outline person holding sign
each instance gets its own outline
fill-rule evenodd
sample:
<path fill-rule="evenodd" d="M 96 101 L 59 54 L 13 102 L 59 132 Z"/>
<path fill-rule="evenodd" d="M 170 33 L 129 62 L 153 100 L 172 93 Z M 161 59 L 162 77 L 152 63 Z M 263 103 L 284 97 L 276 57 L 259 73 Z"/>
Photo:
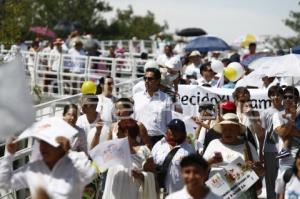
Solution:
<path fill-rule="evenodd" d="M 222 197 L 216 195 L 210 191 L 210 190 L 205 184 L 206 179 L 209 173 L 209 168 L 208 164 L 204 158 L 200 155 L 198 154 L 195 154 L 184 157 L 181 161 L 180 163 L 181 171 L 181 175 L 184 181 L 185 185 L 185 187 L 179 191 L 173 193 L 166 197 L 166 199 L 194 199 L 198 198 L 207 199 L 221 199 Z"/>
<path fill-rule="evenodd" d="M 262 176 L 264 174 L 264 170 L 262 166 L 259 162 L 258 153 L 250 142 L 245 141 L 244 135 L 246 130 L 246 127 L 240 123 L 238 118 L 236 114 L 228 113 L 223 116 L 224 120 L 214 125 L 213 129 L 218 132 L 223 136 L 219 139 L 216 139 L 210 142 L 203 156 L 208 162 L 211 167 L 210 177 L 216 173 L 221 171 L 225 165 L 229 164 L 237 158 L 242 158 L 246 163 L 247 167 L 254 170 L 258 176 Z M 255 187 L 253 186 L 247 191 L 242 194 L 241 198 L 257 198 Z"/>
<path fill-rule="evenodd" d="M 150 150 L 147 146 L 139 144 L 137 140 L 139 133 L 139 127 L 136 121 L 132 119 L 125 119 L 118 122 L 118 127 L 117 138 L 128 138 L 129 146 L 131 154 L 132 168 L 125 168 L 121 165 L 109 168 L 108 171 L 104 189 L 103 198 L 108 199 L 137 199 L 141 198 L 152 199 L 156 199 L 157 195 L 155 187 L 154 173 L 155 169 L 153 159 Z"/>

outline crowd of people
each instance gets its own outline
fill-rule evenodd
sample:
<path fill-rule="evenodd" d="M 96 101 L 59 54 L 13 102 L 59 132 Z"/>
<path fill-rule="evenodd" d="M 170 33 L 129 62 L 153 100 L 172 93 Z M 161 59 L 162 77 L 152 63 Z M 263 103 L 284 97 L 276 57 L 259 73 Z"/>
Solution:
<path fill-rule="evenodd" d="M 154 60 L 150 60 L 145 64 L 143 80 L 133 86 L 131 98 L 118 98 L 113 95 L 114 79 L 108 75 L 99 79 L 96 93 L 84 93 L 78 104 L 69 104 L 64 107 L 62 120 L 78 131 L 76 137 L 69 139 L 62 134 L 55 139 L 60 146 L 55 147 L 43 140 L 35 139 L 37 147 L 33 147 L 33 151 L 40 152 L 39 157 L 13 172 L 12 167 L 13 156 L 17 149 L 17 142 L 12 139 L 6 144 L 7 152 L 0 164 L 0 187 L 19 189 L 28 187 L 33 197 L 39 198 L 41 188 L 49 198 L 91 198 L 118 199 L 161 198 L 204 199 L 223 198 L 207 186 L 206 181 L 236 159 L 240 158 L 245 162 L 246 168 L 255 172 L 259 180 L 247 190 L 241 192 L 238 198 L 257 198 L 262 190 L 262 181 L 265 180 L 267 198 L 296 198 L 300 196 L 300 135 L 299 92 L 295 84 L 287 84 L 287 78 L 271 77 L 266 76 L 259 82 L 257 88 L 267 92 L 271 105 L 268 109 L 258 111 L 251 108 L 251 94 L 246 85 L 240 86 L 239 80 L 231 81 L 212 69 L 212 63 L 216 60 L 221 61 L 225 67 L 232 62 L 239 62 L 256 54 L 256 43 L 249 44 L 250 52 L 241 58 L 236 51 L 225 59 L 219 51 L 211 52 L 209 57 L 205 52 L 194 51 L 183 54 L 175 54 L 171 45 L 164 45 L 162 53 Z M 224 100 L 217 104 L 201 103 L 197 114 L 189 118 L 198 126 L 189 133 L 186 121 L 174 118 L 174 113 L 184 113 L 178 97 L 178 85 L 197 85 L 205 87 L 229 88 L 233 90 L 232 101 Z M 89 151 L 105 141 L 128 137 L 133 170 L 119 165 L 100 172 L 101 165 L 97 165 L 89 155 Z M 75 41 L 74 47 L 68 51 L 75 57 L 82 54 L 82 43 Z M 57 54 L 62 52 L 63 40 L 57 39 L 53 42 L 54 48 L 50 51 Z M 247 66 L 243 66 L 246 74 L 252 72 Z M 52 61 L 52 71 L 56 68 L 55 61 Z M 79 66 L 74 68 L 74 74 L 80 70 Z M 149 180 L 152 174 L 155 181 Z M 195 135 L 192 139 L 189 134 Z"/>

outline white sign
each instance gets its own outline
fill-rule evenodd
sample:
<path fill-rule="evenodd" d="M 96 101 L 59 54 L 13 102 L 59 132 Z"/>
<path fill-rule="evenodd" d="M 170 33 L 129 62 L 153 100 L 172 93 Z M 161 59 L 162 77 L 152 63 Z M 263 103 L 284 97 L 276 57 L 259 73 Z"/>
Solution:
<path fill-rule="evenodd" d="M 110 140 L 99 144 L 89 152 L 89 153 L 92 158 L 102 170 L 104 170 L 117 165 L 122 165 L 126 168 L 132 168 L 131 155 L 129 147 L 128 139 L 126 136 L 126 138 Z"/>
<path fill-rule="evenodd" d="M 27 129 L 22 133 L 20 134 L 15 142 L 26 138 L 31 137 L 44 141 L 55 147 L 59 147 L 59 143 L 56 142 L 56 138 L 60 136 L 62 136 L 66 138 L 71 142 L 72 138 L 79 132 L 61 118 L 52 117 L 50 118 L 46 118 L 38 122 L 34 123 L 31 127 Z"/>
<path fill-rule="evenodd" d="M 0 131 L 0 137 L 5 138 L 22 131 L 32 124 L 35 120 L 35 111 L 33 107 L 32 97 L 30 96 L 30 92 L 26 81 L 25 72 L 25 68 L 20 58 L 16 59 L 0 66 L 0 116 L 1 120 Z"/>
<path fill-rule="evenodd" d="M 228 100 L 233 101 L 232 94 L 234 91 L 234 89 L 218 88 L 209 87 L 205 87 L 197 85 L 179 85 L 178 89 L 179 97 L 179 102 L 182 106 L 184 115 L 192 116 L 196 116 L 198 111 L 198 107 L 201 103 L 206 102 L 210 102 L 214 104 L 218 104 L 219 102 Z M 267 95 L 267 90 L 255 89 L 249 89 L 251 97 L 251 102 L 253 109 L 258 110 L 262 110 L 267 108 L 271 106 L 271 102 Z"/>
<path fill-rule="evenodd" d="M 259 179 L 255 172 L 252 170 L 247 169 L 247 168 L 244 161 L 240 158 L 240 157 L 236 159 L 231 163 L 225 166 L 223 166 L 224 169 L 210 178 L 206 183 L 207 186 L 216 194 L 221 196 L 225 199 L 231 199 L 238 198 L 242 193 L 246 191 Z"/>

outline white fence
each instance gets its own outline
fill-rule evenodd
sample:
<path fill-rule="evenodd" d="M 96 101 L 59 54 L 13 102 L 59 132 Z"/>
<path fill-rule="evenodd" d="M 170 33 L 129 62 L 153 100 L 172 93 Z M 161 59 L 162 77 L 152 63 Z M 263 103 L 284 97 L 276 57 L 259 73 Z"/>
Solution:
<path fill-rule="evenodd" d="M 68 54 L 35 53 L 27 51 L 21 51 L 28 77 L 28 82 L 31 88 L 39 88 L 45 94 L 56 96 L 61 96 L 72 95 L 80 93 L 80 88 L 82 83 L 87 80 L 92 80 L 97 82 L 101 77 L 109 75 L 113 77 L 116 84 L 135 80 L 143 75 L 143 67 L 147 60 L 143 60 L 139 58 L 112 58 L 88 56 L 77 56 L 75 57 Z M 13 54 L 8 51 L 2 51 L 2 56 L 9 59 Z"/>
<path fill-rule="evenodd" d="M 77 104 L 81 95 L 80 93 L 75 95 L 55 100 L 41 104 L 35 106 L 36 112 L 36 119 L 37 121 L 41 119 L 46 117 L 55 116 L 62 117 L 63 107 L 67 104 L 72 103 Z M 31 153 L 32 145 L 32 139 L 28 139 L 21 143 L 20 150 L 17 151 L 14 158 L 15 165 L 21 166 L 25 164 L 29 159 Z M 132 86 L 142 79 L 140 78 L 133 80 L 128 80 L 121 83 L 117 83 L 115 86 L 116 94 L 119 97 L 127 97 L 131 96 Z M 22 199 L 29 196 L 28 190 L 21 190 L 17 192 L 16 190 L 0 190 L 0 199 L 14 199 L 18 198 Z M 0 143 L 0 152 L 3 154 L 0 154 L 0 162 L 3 157 L 4 151 L 5 143 Z"/>

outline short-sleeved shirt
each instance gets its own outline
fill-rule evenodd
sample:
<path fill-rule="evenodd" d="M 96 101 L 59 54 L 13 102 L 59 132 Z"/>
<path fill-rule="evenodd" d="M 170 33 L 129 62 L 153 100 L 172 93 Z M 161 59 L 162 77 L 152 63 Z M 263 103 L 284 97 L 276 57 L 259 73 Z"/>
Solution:
<path fill-rule="evenodd" d="M 195 151 L 194 147 L 186 142 L 185 142 L 180 145 L 176 147 L 180 147 L 180 148 L 176 153 L 173 158 L 169 166 L 165 182 L 166 188 L 168 193 L 172 193 L 179 190 L 183 188 L 184 184 L 180 171 L 180 162 L 182 158 L 191 154 L 195 153 Z M 171 150 L 170 146 L 167 142 L 165 138 L 162 138 L 161 140 L 156 143 L 152 149 L 152 153 L 153 159 L 156 165 L 162 165 L 166 157 Z"/>

